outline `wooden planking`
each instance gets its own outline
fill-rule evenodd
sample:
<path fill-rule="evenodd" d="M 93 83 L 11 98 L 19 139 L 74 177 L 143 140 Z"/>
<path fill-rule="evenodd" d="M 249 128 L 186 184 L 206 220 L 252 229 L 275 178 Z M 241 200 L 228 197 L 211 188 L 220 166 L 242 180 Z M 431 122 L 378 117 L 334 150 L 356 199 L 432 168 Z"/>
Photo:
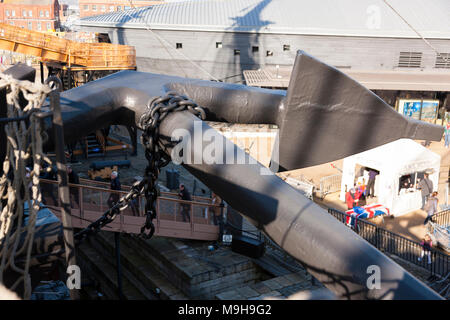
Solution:
<path fill-rule="evenodd" d="M 35 56 L 46 62 L 55 61 L 63 63 L 95 68 L 114 69 L 114 68 L 133 69 L 136 67 L 135 49 L 131 46 L 103 43 L 81 43 L 64 39 L 44 33 L 25 29 L 18 27 L 0 23 L 0 49 L 31 55 Z"/>

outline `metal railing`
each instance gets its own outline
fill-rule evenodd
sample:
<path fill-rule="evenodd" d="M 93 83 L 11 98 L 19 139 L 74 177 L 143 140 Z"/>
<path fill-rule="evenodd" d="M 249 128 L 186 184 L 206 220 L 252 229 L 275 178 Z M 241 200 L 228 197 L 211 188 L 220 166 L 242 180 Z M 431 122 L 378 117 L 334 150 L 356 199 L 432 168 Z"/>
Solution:
<path fill-rule="evenodd" d="M 441 226 L 449 226 L 450 224 L 450 210 L 445 210 L 434 214 L 431 218 L 432 222 L 433 222 Z"/>
<path fill-rule="evenodd" d="M 319 195 L 322 199 L 328 194 L 340 191 L 341 185 L 342 175 L 343 174 L 340 173 L 328 176 L 327 176 L 320 179 L 320 188 L 318 191 Z"/>
<path fill-rule="evenodd" d="M 178 198 L 176 194 L 163 192 L 157 199 L 157 216 L 154 222 L 155 226 L 155 235 L 170 237 L 204 240 L 216 240 L 220 230 L 213 222 L 213 208 L 221 206 L 210 203 L 212 199 L 206 198 L 194 199 L 194 201 L 185 201 Z M 70 196 L 70 204 L 73 228 L 84 228 L 97 219 L 115 202 L 128 192 L 107 189 L 103 184 L 101 186 L 69 184 Z M 145 221 L 145 198 L 141 196 L 125 209 L 121 213 L 113 222 L 104 227 L 106 231 L 133 233 L 140 233 L 140 229 Z M 57 181 L 40 179 L 40 185 L 45 205 L 54 211 L 58 217 L 60 206 L 57 194 Z M 91 184 L 99 184 L 96 180 Z"/>
<path fill-rule="evenodd" d="M 431 259 L 432 263 L 428 264 L 425 256 L 420 260 L 422 249 L 422 245 L 418 242 L 406 238 L 402 236 L 387 230 L 367 221 L 360 219 L 358 219 L 352 229 L 367 241 L 373 245 L 382 252 L 386 252 L 397 256 L 409 262 L 429 270 L 431 276 L 436 276 L 445 277 L 450 271 L 450 256 L 438 250 L 431 248 Z M 349 215 L 343 212 L 333 209 L 328 209 L 328 212 L 343 223 L 346 223 L 346 219 Z"/>

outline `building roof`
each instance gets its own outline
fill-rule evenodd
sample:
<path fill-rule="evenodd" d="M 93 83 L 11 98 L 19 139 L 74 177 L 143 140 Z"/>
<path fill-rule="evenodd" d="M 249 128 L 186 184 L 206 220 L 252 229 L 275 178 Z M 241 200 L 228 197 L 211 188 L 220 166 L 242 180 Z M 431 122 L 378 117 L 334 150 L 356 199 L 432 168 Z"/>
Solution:
<path fill-rule="evenodd" d="M 54 4 L 52 3 L 56 0 L 3 0 L 3 3 L 8 4 L 13 4 L 22 5 L 20 4 L 27 5 L 33 5 L 38 6 L 49 5 Z"/>
<path fill-rule="evenodd" d="M 293 34 L 351 36 L 393 37 L 418 38 L 417 34 L 385 4 L 383 0 L 265 0 L 197 0 L 193 1 L 172 2 L 150 7 L 141 8 L 89 17 L 80 20 L 80 25 L 87 26 L 137 28 L 148 28 L 178 30 L 247 32 Z M 426 38 L 435 38 L 450 39 L 450 0 L 389 0 L 390 4 L 415 28 Z"/>
<path fill-rule="evenodd" d="M 344 159 L 344 161 L 353 161 L 362 166 L 366 166 L 378 170 L 398 173 L 400 175 L 423 171 L 430 169 L 435 169 L 435 172 L 439 172 L 441 156 L 438 154 L 424 147 L 420 144 L 410 139 L 400 139 L 369 150 L 353 155 Z"/>
<path fill-rule="evenodd" d="M 397 70 L 393 71 L 389 70 L 364 70 L 342 69 L 340 70 L 371 90 L 402 90 L 425 91 L 450 91 L 450 73 L 447 71 L 416 71 L 407 70 L 403 71 Z M 244 70 L 243 74 L 247 85 L 257 87 L 265 87 L 288 88 L 291 75 L 292 67 L 282 66 L 278 68 L 269 66 L 262 69 L 256 70 Z"/>

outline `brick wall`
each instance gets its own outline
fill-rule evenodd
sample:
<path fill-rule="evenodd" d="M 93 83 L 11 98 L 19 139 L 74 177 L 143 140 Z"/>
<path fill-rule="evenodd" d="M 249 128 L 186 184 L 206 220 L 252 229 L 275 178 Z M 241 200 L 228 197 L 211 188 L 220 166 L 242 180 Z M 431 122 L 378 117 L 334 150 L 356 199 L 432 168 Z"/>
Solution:
<path fill-rule="evenodd" d="M 59 21 L 59 13 L 60 7 L 57 0 L 53 0 L 51 4 L 47 5 L 36 5 L 16 3 L 0 3 L 0 22 L 9 24 L 31 30 L 40 31 L 56 30 L 60 26 Z"/>
<path fill-rule="evenodd" d="M 96 15 L 125 10 L 133 8 L 128 0 L 79 0 L 80 18 Z M 142 7 L 154 5 L 164 3 L 164 1 L 133 1 L 134 7 Z"/>

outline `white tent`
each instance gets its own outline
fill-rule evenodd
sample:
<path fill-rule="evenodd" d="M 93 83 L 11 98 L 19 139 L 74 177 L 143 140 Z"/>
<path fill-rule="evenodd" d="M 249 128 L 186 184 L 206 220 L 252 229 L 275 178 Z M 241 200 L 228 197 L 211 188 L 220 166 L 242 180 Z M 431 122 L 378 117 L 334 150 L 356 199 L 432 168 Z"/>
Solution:
<path fill-rule="evenodd" d="M 381 173 L 376 176 L 375 185 L 375 194 L 378 198 L 378 202 L 390 209 L 391 214 L 398 216 L 421 208 L 422 204 L 422 200 L 420 190 L 416 190 L 409 192 L 400 192 L 400 179 L 402 176 L 409 175 L 416 177 L 426 171 L 433 172 L 428 176 L 433 183 L 434 191 L 437 191 L 441 157 L 437 154 L 410 139 L 401 139 L 373 149 L 345 158 L 343 164 L 343 174 L 341 188 L 340 199 L 345 202 L 345 192 L 352 187 L 355 181 L 356 172 L 356 165 L 371 168 L 379 171 Z M 368 172 L 365 170 L 365 181 L 367 184 L 368 178 Z"/>

